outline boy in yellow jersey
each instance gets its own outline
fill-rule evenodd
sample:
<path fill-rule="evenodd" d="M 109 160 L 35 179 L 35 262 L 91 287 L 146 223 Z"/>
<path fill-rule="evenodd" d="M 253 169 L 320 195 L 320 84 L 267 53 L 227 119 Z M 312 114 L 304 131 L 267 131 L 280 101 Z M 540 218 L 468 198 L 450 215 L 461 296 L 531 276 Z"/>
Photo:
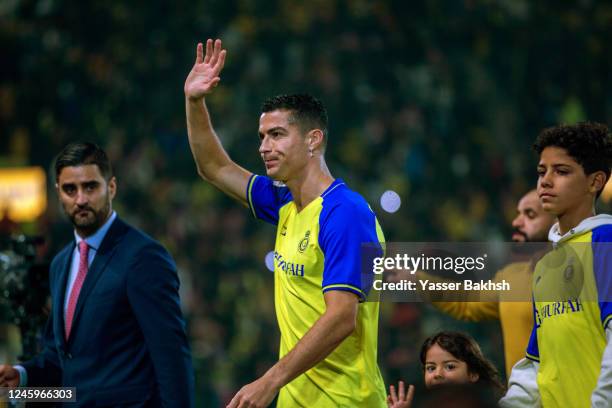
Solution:
<path fill-rule="evenodd" d="M 522 358 L 529 339 L 533 324 L 533 311 L 531 302 L 504 301 L 503 296 L 491 301 L 469 302 L 464 301 L 442 302 L 433 302 L 432 305 L 441 311 L 457 319 L 468 321 L 481 321 L 499 318 L 503 336 L 506 373 L 509 378 L 512 366 Z M 544 211 L 540 203 L 536 190 L 532 190 L 523 196 L 517 204 L 517 214 L 512 223 L 514 229 L 512 240 L 516 242 L 543 242 L 547 241 L 548 232 L 555 221 L 554 217 Z M 513 289 L 514 294 L 525 292 L 530 293 L 533 264 L 531 260 L 509 264 L 499 271 L 494 278 L 495 281 L 507 280 Z"/>
<path fill-rule="evenodd" d="M 612 257 L 610 249 L 612 238 L 612 215 L 595 215 L 594 205 L 610 176 L 612 165 L 612 137 L 606 125 L 591 123 L 581 123 L 575 125 L 554 127 L 543 131 L 538 137 L 534 146 L 540 157 L 538 168 L 538 194 L 544 209 L 558 218 L 558 222 L 550 229 L 549 236 L 555 248 L 537 263 L 533 278 L 534 326 L 527 350 L 527 357 L 515 365 L 511 375 L 508 393 L 499 403 L 504 407 L 609 407 L 612 401 Z"/>
<path fill-rule="evenodd" d="M 361 247 L 363 243 L 376 243 L 380 255 L 383 236 L 375 216 L 363 198 L 351 190 L 340 180 L 332 177 L 325 162 L 324 153 L 327 137 L 327 114 L 319 101 L 309 95 L 295 95 L 274 97 L 264 103 L 259 123 L 260 153 L 266 168 L 266 176 L 253 175 L 236 164 L 228 157 L 213 129 L 203 97 L 219 83 L 226 53 L 220 41 L 207 40 L 205 53 L 203 44 L 198 44 L 195 64 L 185 82 L 187 125 L 190 144 L 200 176 L 248 207 L 254 216 L 278 226 L 275 249 L 275 307 L 281 335 L 280 358 L 262 377 L 242 388 L 229 403 L 229 408 L 269 406 L 278 392 L 278 407 L 385 407 L 386 392 L 377 363 L 378 302 L 364 302 L 369 286 L 361 278 Z"/>

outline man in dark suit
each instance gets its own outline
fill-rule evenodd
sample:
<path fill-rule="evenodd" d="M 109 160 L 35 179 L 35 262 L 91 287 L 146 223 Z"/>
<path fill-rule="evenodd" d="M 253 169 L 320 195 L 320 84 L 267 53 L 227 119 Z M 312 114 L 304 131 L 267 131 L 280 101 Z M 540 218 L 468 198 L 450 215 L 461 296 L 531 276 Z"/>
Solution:
<path fill-rule="evenodd" d="M 92 143 L 75 143 L 66 147 L 55 160 L 56 186 L 62 206 L 75 228 L 75 239 L 53 259 L 50 270 L 50 285 L 53 308 L 46 328 L 44 349 L 36 358 L 17 366 L 0 365 L 0 386 L 65 386 L 76 387 L 77 406 L 132 407 L 193 407 L 193 374 L 184 321 L 180 310 L 179 283 L 175 265 L 170 255 L 159 243 L 121 220 L 111 208 L 116 191 L 116 180 L 105 152 Z"/>

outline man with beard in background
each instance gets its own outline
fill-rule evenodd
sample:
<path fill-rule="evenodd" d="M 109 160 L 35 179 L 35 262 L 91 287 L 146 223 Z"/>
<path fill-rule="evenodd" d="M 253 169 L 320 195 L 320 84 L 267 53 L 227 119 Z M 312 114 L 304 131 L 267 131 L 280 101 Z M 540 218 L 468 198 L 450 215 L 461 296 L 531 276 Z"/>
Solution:
<path fill-rule="evenodd" d="M 512 223 L 513 230 L 512 241 L 517 242 L 548 242 L 548 233 L 554 222 L 555 218 L 543 210 L 537 194 L 537 190 L 533 189 L 524 195 L 519 201 L 517 208 L 517 214 Z"/>
<path fill-rule="evenodd" d="M 122 221 L 111 208 L 117 186 L 106 153 L 93 143 L 74 143 L 67 146 L 55 160 L 56 188 L 63 208 L 74 228 L 74 239 L 53 259 L 50 269 L 50 289 L 52 300 L 52 311 L 45 330 L 43 351 L 31 360 L 16 366 L 0 365 L 0 387 L 76 387 L 76 407 L 193 407 L 193 375 L 189 350 L 178 292 L 179 282 L 174 262 L 166 250 L 156 241 Z"/>

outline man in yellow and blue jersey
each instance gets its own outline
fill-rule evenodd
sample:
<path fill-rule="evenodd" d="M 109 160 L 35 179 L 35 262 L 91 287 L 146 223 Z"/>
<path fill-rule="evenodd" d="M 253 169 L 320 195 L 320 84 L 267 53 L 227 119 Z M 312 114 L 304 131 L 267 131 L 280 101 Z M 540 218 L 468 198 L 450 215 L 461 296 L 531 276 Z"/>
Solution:
<path fill-rule="evenodd" d="M 538 137 L 534 146 L 539 155 L 537 191 L 544 209 L 559 218 L 548 234 L 554 248 L 537 263 L 533 278 L 534 326 L 527 350 L 527 357 L 515 365 L 511 375 L 508 394 L 501 401 L 502 407 L 609 407 L 612 401 L 612 277 L 612 215 L 595 215 L 594 204 L 610 177 L 612 165 L 612 138 L 607 126 L 595 123 L 580 123 L 572 126 L 560 126 L 544 130 Z"/>
<path fill-rule="evenodd" d="M 384 407 L 386 398 L 385 388 L 377 363 L 378 302 L 364 302 L 369 288 L 367 279 L 362 279 L 362 244 L 374 244 L 379 257 L 382 253 L 381 243 L 385 241 L 375 215 L 362 197 L 349 189 L 343 181 L 332 177 L 325 162 L 324 153 L 327 140 L 327 115 L 322 103 L 308 95 L 289 95 L 274 97 L 264 103 L 259 123 L 260 153 L 266 168 L 266 176 L 253 175 L 233 162 L 223 148 L 213 129 L 204 99 L 219 82 L 226 54 L 220 40 L 208 40 L 205 47 L 198 43 L 195 63 L 185 83 L 187 123 L 190 146 L 200 175 L 221 190 L 247 206 L 256 218 L 278 225 L 274 259 L 276 312 L 281 334 L 280 360 L 260 378 L 242 388 L 229 403 L 229 408 L 269 406 L 278 392 L 278 407 Z"/>

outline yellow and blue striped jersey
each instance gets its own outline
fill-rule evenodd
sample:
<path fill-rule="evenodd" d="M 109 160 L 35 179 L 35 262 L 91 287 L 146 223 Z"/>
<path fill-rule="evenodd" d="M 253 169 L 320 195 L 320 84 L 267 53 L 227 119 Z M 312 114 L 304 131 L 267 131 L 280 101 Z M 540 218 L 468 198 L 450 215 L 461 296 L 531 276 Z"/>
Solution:
<path fill-rule="evenodd" d="M 375 215 L 363 197 L 349 189 L 342 180 L 337 179 L 319 196 L 299 212 L 287 187 L 276 183 L 268 177 L 252 175 L 247 186 L 247 201 L 254 216 L 277 226 L 274 260 L 275 290 L 275 307 L 281 335 L 280 354 L 281 358 L 291 350 L 323 314 L 326 308 L 323 293 L 332 290 L 350 291 L 360 298 L 356 329 L 326 358 L 282 388 L 278 398 L 278 407 L 385 407 L 386 392 L 377 362 L 377 343 L 379 302 L 364 302 L 369 289 L 368 280 L 361 277 L 362 253 L 361 248 L 364 243 L 375 243 L 380 247 L 384 237 Z"/>
<path fill-rule="evenodd" d="M 603 354 L 606 344 L 605 330 L 612 318 L 612 255 L 609 244 L 612 240 L 612 224 L 605 224 L 577 234 L 560 243 L 537 263 L 533 276 L 534 326 L 527 350 L 527 358 L 540 363 L 536 379 L 543 407 L 588 407 L 600 373 Z"/>

